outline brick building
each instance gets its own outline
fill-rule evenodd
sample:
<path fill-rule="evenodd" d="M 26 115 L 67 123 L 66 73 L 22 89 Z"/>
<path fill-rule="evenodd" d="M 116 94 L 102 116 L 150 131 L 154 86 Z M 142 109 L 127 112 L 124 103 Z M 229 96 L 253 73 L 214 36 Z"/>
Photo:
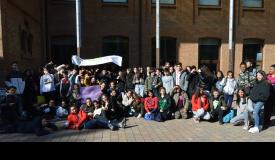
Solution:
<path fill-rule="evenodd" d="M 1 0 L 1 23 L 2 31 L 0 35 L 2 38 L 0 57 L 0 67 L 6 68 L 11 61 L 15 59 L 21 63 L 24 69 L 31 66 L 39 66 L 48 60 L 52 59 L 57 63 L 64 63 L 69 61 L 72 54 L 76 54 L 75 13 L 75 5 L 74 0 Z M 185 65 L 195 65 L 200 66 L 204 64 L 208 65 L 212 70 L 221 70 L 226 72 L 228 68 L 229 48 L 228 50 L 229 24 L 229 0 L 161 0 L 161 64 L 166 61 L 181 62 Z M 154 0 L 82 0 L 82 28 L 82 40 L 81 57 L 86 58 L 90 58 L 113 54 L 124 56 L 126 66 L 135 66 L 139 65 L 146 66 L 155 64 L 155 9 Z M 254 60 L 258 67 L 267 70 L 271 64 L 275 63 L 275 38 L 271 35 L 275 35 L 275 0 L 235 0 L 234 11 L 234 47 L 235 55 L 234 62 L 235 74 L 237 74 L 239 65 L 243 59 L 250 59 Z"/>
<path fill-rule="evenodd" d="M 14 61 L 20 62 L 19 63 L 21 70 L 24 70 L 28 68 L 36 68 L 40 66 L 44 62 L 46 58 L 44 52 L 45 45 L 44 32 L 45 28 L 44 19 L 44 2 L 36 0 L 1 0 L 0 3 L 0 25 L 0 65 L 0 82 L 1 87 L 3 84 L 2 82 L 10 68 L 10 63 Z"/>

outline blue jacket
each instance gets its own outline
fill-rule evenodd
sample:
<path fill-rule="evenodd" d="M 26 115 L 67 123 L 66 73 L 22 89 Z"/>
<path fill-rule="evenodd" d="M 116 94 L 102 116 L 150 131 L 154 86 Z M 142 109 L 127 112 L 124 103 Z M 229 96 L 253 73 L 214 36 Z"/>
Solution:
<path fill-rule="evenodd" d="M 181 89 L 185 91 L 186 93 L 188 88 L 189 83 L 188 80 L 188 76 L 187 72 L 182 71 L 180 77 L 179 86 L 180 84 Z M 177 72 L 173 73 L 174 84 L 176 84 L 176 73 Z"/>

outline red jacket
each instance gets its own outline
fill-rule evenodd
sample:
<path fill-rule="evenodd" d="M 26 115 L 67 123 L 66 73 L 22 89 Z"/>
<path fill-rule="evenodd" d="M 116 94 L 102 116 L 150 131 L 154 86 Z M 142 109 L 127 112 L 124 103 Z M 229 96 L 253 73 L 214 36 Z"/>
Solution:
<path fill-rule="evenodd" d="M 73 114 L 71 113 L 68 117 L 68 128 L 71 129 L 80 129 L 83 124 L 87 121 L 89 117 L 88 116 L 84 111 L 80 110 L 78 114 L 76 115 L 77 114 Z"/>
<path fill-rule="evenodd" d="M 146 111 L 146 113 L 147 113 L 153 110 L 154 108 L 155 110 L 158 106 L 158 98 L 156 97 L 152 98 L 149 97 L 145 98 L 144 103 L 144 107 Z"/>
<path fill-rule="evenodd" d="M 193 95 L 192 98 L 192 109 L 193 111 L 197 111 L 199 109 L 204 108 L 205 112 L 206 111 L 209 109 L 209 101 L 207 97 L 205 97 L 205 101 L 204 105 L 202 105 L 201 98 L 202 97 L 198 97 L 197 101 L 196 99 L 195 101 L 195 95 Z"/>

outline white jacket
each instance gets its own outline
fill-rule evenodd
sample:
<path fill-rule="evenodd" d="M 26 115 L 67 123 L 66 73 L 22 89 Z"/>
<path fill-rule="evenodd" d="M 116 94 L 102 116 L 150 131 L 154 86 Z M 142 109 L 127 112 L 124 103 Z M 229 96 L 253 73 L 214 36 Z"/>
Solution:
<path fill-rule="evenodd" d="M 46 74 L 48 75 L 43 75 L 40 79 L 40 94 L 50 92 L 55 91 L 54 78 L 54 76 L 50 74 Z"/>
<path fill-rule="evenodd" d="M 226 78 L 225 77 L 221 83 L 222 86 L 224 86 L 223 91 L 223 93 L 230 95 L 234 95 L 234 93 L 237 88 L 237 84 L 236 80 L 232 78 L 233 79 Z"/>
<path fill-rule="evenodd" d="M 15 71 L 17 72 L 11 72 L 7 77 L 5 83 L 7 87 L 11 87 L 12 86 L 16 87 L 16 94 L 23 94 L 25 87 L 25 82 L 23 78 L 23 75 L 19 72 Z"/>

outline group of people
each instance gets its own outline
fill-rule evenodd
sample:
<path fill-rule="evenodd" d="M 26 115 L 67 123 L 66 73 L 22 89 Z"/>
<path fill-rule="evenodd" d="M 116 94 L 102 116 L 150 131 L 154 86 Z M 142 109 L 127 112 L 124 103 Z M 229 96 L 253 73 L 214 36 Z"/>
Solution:
<path fill-rule="evenodd" d="M 271 124 L 271 115 L 274 110 L 275 104 L 275 65 L 272 65 L 268 74 L 263 71 L 259 71 L 254 68 L 251 60 L 240 64 L 240 75 L 235 79 L 233 71 L 228 71 L 225 77 L 221 70 L 216 73 L 212 73 L 207 66 L 203 66 L 199 69 L 195 66 L 189 66 L 185 68 L 179 63 L 173 66 L 167 63 L 161 68 L 146 67 L 145 71 L 142 67 L 129 68 L 125 71 L 117 69 L 111 71 L 104 68 L 72 68 L 68 65 L 57 66 L 50 62 L 37 73 L 33 70 L 27 70 L 24 74 L 19 71 L 18 63 L 14 62 L 11 66 L 12 70 L 8 75 L 5 82 L 6 86 L 6 93 L 1 96 L 0 109 L 0 118 L 3 125 L 2 133 L 9 133 L 20 132 L 25 133 L 34 132 L 38 135 L 44 135 L 56 130 L 57 128 L 51 120 L 67 119 L 65 126 L 68 129 L 82 130 L 80 129 L 108 128 L 112 130 L 116 130 L 126 127 L 127 117 L 143 118 L 149 121 L 151 120 L 159 122 L 175 119 L 184 119 L 193 118 L 194 122 L 198 123 L 202 120 L 210 121 L 214 122 L 218 121 L 221 125 L 225 123 L 231 123 L 234 125 L 244 125 L 243 128 L 251 133 L 258 133 L 262 130 L 268 128 Z M 89 98 L 83 99 L 80 92 L 81 87 L 100 86 L 100 93 L 93 99 Z M 234 103 L 234 97 L 237 97 L 237 104 Z M 264 121 L 260 122 L 263 117 Z"/>

